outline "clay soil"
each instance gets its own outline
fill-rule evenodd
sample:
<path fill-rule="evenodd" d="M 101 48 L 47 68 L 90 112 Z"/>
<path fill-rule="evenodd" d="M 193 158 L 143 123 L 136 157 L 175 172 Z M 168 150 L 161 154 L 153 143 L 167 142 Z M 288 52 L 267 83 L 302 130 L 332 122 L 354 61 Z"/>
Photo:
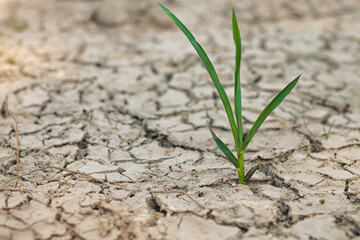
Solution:
<path fill-rule="evenodd" d="M 0 105 L 7 104 L 19 121 L 20 147 L 20 175 L 50 165 L 85 173 L 102 181 L 96 181 L 84 175 L 50 168 L 22 176 L 18 187 L 14 190 L 16 171 L 16 138 L 14 121 L 2 107 L 0 119 L 0 239 L 36 239 L 41 240 L 104 239 L 360 239 L 360 64 L 360 5 L 358 0 L 252 0 L 230 1 L 203 0 L 193 1 L 163 0 L 163 4 L 173 11 L 189 28 L 208 53 L 231 100 L 233 96 L 234 49 L 231 24 L 231 8 L 236 9 L 243 42 L 243 57 L 241 72 L 243 101 L 244 129 L 248 131 L 260 112 L 279 90 L 302 72 L 302 77 L 295 89 L 263 125 L 250 144 L 246 156 L 246 170 L 260 162 L 260 168 L 247 185 L 238 185 L 236 171 L 216 147 L 207 128 L 207 121 L 211 122 L 217 135 L 232 147 L 232 135 L 220 100 L 200 60 L 185 37 L 153 1 L 67 0 L 0 0 Z"/>

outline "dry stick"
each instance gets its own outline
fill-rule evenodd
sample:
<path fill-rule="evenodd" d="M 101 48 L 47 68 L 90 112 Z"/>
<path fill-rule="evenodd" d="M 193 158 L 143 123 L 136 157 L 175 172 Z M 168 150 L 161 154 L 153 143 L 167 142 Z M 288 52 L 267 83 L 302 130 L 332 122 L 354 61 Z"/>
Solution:
<path fill-rule="evenodd" d="M 4 104 L 4 108 L 11 116 L 14 120 L 16 124 L 16 128 L 17 146 L 17 173 L 15 186 L 13 190 L 13 191 L 17 191 L 15 189 L 17 188 L 19 180 L 19 178 L 32 173 L 43 170 L 49 168 L 51 168 L 69 172 L 72 173 L 79 174 L 87 177 L 96 181 L 102 182 L 102 180 L 91 176 L 91 175 L 83 173 L 73 170 L 59 167 L 55 166 L 48 166 L 33 170 L 30 171 L 20 176 L 19 173 L 19 151 L 20 153 L 19 146 L 19 141 L 18 126 L 18 122 L 15 117 L 13 113 L 9 110 L 6 104 Z M 12 180 L 14 179 L 10 179 L 10 180 L 4 182 L 7 182 Z M 1 189 L 0 189 L 1 192 L 3 190 Z M 24 190 L 20 190 L 18 191 L 22 191 Z M 6 189 L 9 190 L 11 189 Z"/>
<path fill-rule="evenodd" d="M 40 168 L 33 170 L 32 170 L 21 175 L 18 177 L 22 177 L 33 173 L 39 171 L 44 170 L 48 168 L 51 168 L 60 170 L 85 176 L 96 181 L 102 182 L 102 180 L 94 177 L 88 174 L 82 173 L 81 172 L 69 169 L 55 166 L 47 166 L 45 167 Z M 13 178 L 6 181 L 4 182 L 8 182 L 14 179 L 15 178 Z"/>
<path fill-rule="evenodd" d="M 175 193 L 184 194 L 186 196 L 195 203 L 202 209 L 204 209 L 206 208 L 202 205 L 192 197 L 185 192 L 186 191 L 178 190 L 163 190 L 161 191 L 154 191 L 151 193 Z"/>
<path fill-rule="evenodd" d="M 6 104 L 4 104 L 4 108 L 10 115 L 14 120 L 15 122 L 16 130 L 15 128 L 16 133 L 17 143 L 17 151 L 16 156 L 17 166 L 16 170 L 17 168 L 17 174 L 15 186 L 14 188 L 17 188 L 19 181 L 19 151 L 20 153 L 19 146 L 19 141 L 18 126 L 18 122 L 15 117 L 14 115 L 9 109 Z"/>
<path fill-rule="evenodd" d="M 111 152 L 109 148 L 108 149 L 108 161 L 111 161 Z"/>
<path fill-rule="evenodd" d="M 17 191 L 25 193 L 32 193 L 30 191 L 22 189 L 8 188 L 2 188 L 4 189 L 0 189 L 0 191 Z"/>
<path fill-rule="evenodd" d="M 49 166 L 44 168 L 51 168 L 60 170 L 65 171 L 72 173 L 73 173 L 85 176 L 93 180 L 97 181 L 102 182 L 102 180 L 94 177 L 88 174 L 82 173 L 78 171 L 73 170 L 65 168 L 53 166 Z"/>
<path fill-rule="evenodd" d="M 158 137 L 153 140 L 160 140 L 167 137 L 167 135 L 162 135 Z"/>
<path fill-rule="evenodd" d="M 131 144 L 132 144 L 137 140 L 139 139 L 142 133 L 145 128 L 146 120 L 143 120 L 143 122 L 141 128 L 138 133 L 136 137 L 132 140 L 131 139 Z"/>

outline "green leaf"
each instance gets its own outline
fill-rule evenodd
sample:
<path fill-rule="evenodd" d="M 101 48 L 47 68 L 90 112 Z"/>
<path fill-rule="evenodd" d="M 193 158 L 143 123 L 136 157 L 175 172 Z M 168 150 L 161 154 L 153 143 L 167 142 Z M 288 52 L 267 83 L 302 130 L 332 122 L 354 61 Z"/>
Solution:
<path fill-rule="evenodd" d="M 270 103 L 262 112 L 259 116 L 250 130 L 242 146 L 241 150 L 244 151 L 247 147 L 249 143 L 252 139 L 255 134 L 264 121 L 273 110 L 280 104 L 296 85 L 301 75 L 300 73 L 300 75 L 287 85 Z"/>
<path fill-rule="evenodd" d="M 238 152 L 240 152 L 239 145 L 237 143 L 239 138 L 238 134 L 238 130 L 235 122 L 231 106 L 226 93 L 223 87 L 220 82 L 217 74 L 211 62 L 206 53 L 201 46 L 196 40 L 194 36 L 191 33 L 179 19 L 169 10 L 158 2 L 158 3 L 165 13 L 169 16 L 185 35 L 193 46 L 201 59 L 211 78 L 219 94 L 225 109 L 232 131 L 234 138 L 235 143 Z"/>
<path fill-rule="evenodd" d="M 235 113 L 237 122 L 238 132 L 238 141 L 239 147 L 241 150 L 242 140 L 242 114 L 241 95 L 240 74 L 241 52 L 241 38 L 238 26 L 235 12 L 233 7 L 232 19 L 233 33 L 233 37 L 236 49 L 235 64 L 235 78 L 234 76 L 235 84 L 234 92 L 235 100 Z"/>
<path fill-rule="evenodd" d="M 219 139 L 213 131 L 211 127 L 210 123 L 208 123 L 208 126 L 211 132 L 213 138 L 217 146 L 225 155 L 232 164 L 237 168 L 239 167 L 239 164 L 236 158 L 226 145 L 223 143 L 221 139 Z"/>
<path fill-rule="evenodd" d="M 244 178 L 244 182 L 248 182 L 253 175 L 259 167 L 261 165 L 259 164 L 256 165 L 250 169 L 247 173 Z"/>

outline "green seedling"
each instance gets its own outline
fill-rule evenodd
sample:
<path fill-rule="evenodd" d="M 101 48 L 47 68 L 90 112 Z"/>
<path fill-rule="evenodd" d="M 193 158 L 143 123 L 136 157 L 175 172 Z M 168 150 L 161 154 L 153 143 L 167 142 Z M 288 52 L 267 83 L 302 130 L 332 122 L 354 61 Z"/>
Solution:
<path fill-rule="evenodd" d="M 334 120 L 330 126 L 329 127 L 327 132 L 326 130 L 323 126 L 323 131 L 324 133 L 323 135 L 327 141 L 330 135 L 331 131 L 331 130 L 335 122 Z"/>
<path fill-rule="evenodd" d="M 189 30 L 185 26 L 172 12 L 162 5 L 158 3 L 165 13 L 169 16 L 185 35 L 193 46 L 201 59 L 211 78 L 219 94 L 227 115 L 234 139 L 237 154 L 237 158 L 232 152 L 214 132 L 209 123 L 208 125 L 213 138 L 218 148 L 224 153 L 227 158 L 235 167 L 238 173 L 238 184 L 246 184 L 250 179 L 259 167 L 259 163 L 249 170 L 245 176 L 244 171 L 244 153 L 248 145 L 261 125 L 271 112 L 280 104 L 296 85 L 300 77 L 300 75 L 287 85 L 270 103 L 261 113 L 248 133 L 244 141 L 243 140 L 242 112 L 241 99 L 240 76 L 241 46 L 241 39 L 234 8 L 232 12 L 232 18 L 233 36 L 236 48 L 235 65 L 235 82 L 234 95 L 235 119 L 232 108 L 226 93 L 210 60 L 204 50 Z"/>
<path fill-rule="evenodd" d="M 16 60 L 13 58 L 9 57 L 6 62 L 9 64 L 14 65 L 16 64 Z"/>
<path fill-rule="evenodd" d="M 26 22 L 16 22 L 12 24 L 13 29 L 19 32 L 20 32 L 24 31 L 28 29 L 28 23 Z"/>

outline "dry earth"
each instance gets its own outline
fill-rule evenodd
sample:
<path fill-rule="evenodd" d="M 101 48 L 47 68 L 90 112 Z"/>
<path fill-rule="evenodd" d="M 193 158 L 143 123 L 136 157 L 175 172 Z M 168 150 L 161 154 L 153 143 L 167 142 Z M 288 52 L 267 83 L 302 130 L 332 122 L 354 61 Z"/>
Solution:
<path fill-rule="evenodd" d="M 246 155 L 246 169 L 261 161 L 261 167 L 248 185 L 236 185 L 236 171 L 217 149 L 206 126 L 209 119 L 217 133 L 227 143 L 232 144 L 232 136 L 220 101 L 205 70 L 188 41 L 153 1 L 130 1 L 40 0 L 22 1 L 0 0 L 0 104 L 6 103 L 19 120 L 21 173 L 50 165 L 76 170 L 100 178 L 103 182 L 95 182 L 85 176 L 48 168 L 22 177 L 18 191 L 5 190 L 14 187 L 16 171 L 16 143 L 15 126 L 11 117 L 2 109 L 0 121 L 0 177 L 1 181 L 0 204 L 0 239 L 242 239 L 360 239 L 360 96 L 360 0 L 240 0 L 161 1 L 184 21 L 208 52 L 231 99 L 233 88 L 234 48 L 231 29 L 231 6 L 235 7 L 243 40 L 242 85 L 245 129 L 249 129 L 259 113 L 275 94 L 300 73 L 304 73 L 297 87 L 261 128 L 253 140 Z M 184 191 L 206 208 L 202 210 L 196 203 L 180 192 L 154 193 L 163 190 Z M 323 135 L 333 125 L 327 138 Z"/>

